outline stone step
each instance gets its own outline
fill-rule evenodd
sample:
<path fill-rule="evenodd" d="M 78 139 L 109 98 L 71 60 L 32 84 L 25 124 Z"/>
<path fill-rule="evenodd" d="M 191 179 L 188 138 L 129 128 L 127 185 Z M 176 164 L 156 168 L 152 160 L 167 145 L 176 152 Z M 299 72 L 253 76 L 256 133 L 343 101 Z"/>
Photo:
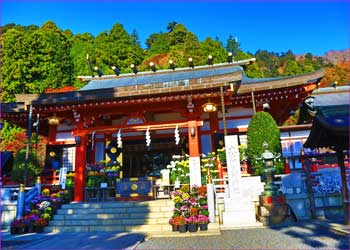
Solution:
<path fill-rule="evenodd" d="M 50 227 L 51 226 L 92 226 L 113 225 L 151 225 L 164 224 L 168 224 L 169 218 L 158 218 L 148 219 L 143 218 L 139 219 L 106 219 L 108 220 L 102 219 L 94 219 L 74 220 L 76 219 L 70 220 L 59 220 L 55 219 L 49 222 Z"/>
<path fill-rule="evenodd" d="M 45 232 L 88 232 L 111 231 L 118 231 L 131 232 L 135 231 L 144 233 L 155 232 L 171 231 L 171 227 L 168 222 L 173 213 L 174 204 L 172 200 L 165 199 L 167 200 L 161 200 L 141 202 L 114 202 L 92 203 L 73 203 L 63 205 L 61 209 L 59 209 L 53 219 L 45 229 Z"/>
<path fill-rule="evenodd" d="M 58 214 L 54 215 L 53 219 L 62 220 L 69 220 L 74 219 L 78 220 L 95 219 L 140 219 L 145 218 L 143 219 L 154 218 L 169 218 L 173 215 L 173 211 L 166 211 L 168 212 L 148 213 L 130 213 L 132 214 L 124 213 L 103 213 L 99 214 L 95 213 L 87 214 Z"/>
<path fill-rule="evenodd" d="M 95 214 L 116 213 L 156 213 L 172 211 L 173 207 L 131 207 L 127 208 L 123 207 L 124 208 L 83 208 L 85 209 L 79 208 L 62 208 L 57 211 L 57 214 Z"/>
<path fill-rule="evenodd" d="M 158 225 L 96 225 L 74 226 L 49 226 L 45 227 L 44 231 L 47 232 L 51 232 L 55 233 L 62 232 L 108 232 L 112 231 L 121 232 L 155 232 L 164 231 L 166 230 L 170 232 L 171 228 L 169 224 L 160 224 Z"/>
<path fill-rule="evenodd" d="M 220 227 L 218 223 L 210 223 L 208 226 L 208 231 L 198 231 L 194 233 L 188 233 L 190 232 L 185 233 L 173 232 L 171 227 L 169 224 L 149 225 L 98 225 L 92 226 L 94 225 L 86 226 L 51 226 L 45 227 L 44 231 L 48 233 L 49 232 L 57 233 L 62 232 L 108 232 L 112 231 L 119 232 L 137 232 L 152 236 L 153 237 L 177 237 L 188 236 L 211 235 L 220 235 Z"/>
<path fill-rule="evenodd" d="M 131 202 L 133 201 L 127 202 L 118 202 L 120 201 L 114 202 L 109 202 L 89 203 L 77 203 L 63 204 L 62 209 L 72 208 L 75 209 L 75 208 L 80 209 L 91 208 L 95 209 L 102 208 L 120 208 L 141 207 L 174 207 L 174 203 L 171 199 L 167 199 L 165 200 L 157 200 L 138 202 Z"/>

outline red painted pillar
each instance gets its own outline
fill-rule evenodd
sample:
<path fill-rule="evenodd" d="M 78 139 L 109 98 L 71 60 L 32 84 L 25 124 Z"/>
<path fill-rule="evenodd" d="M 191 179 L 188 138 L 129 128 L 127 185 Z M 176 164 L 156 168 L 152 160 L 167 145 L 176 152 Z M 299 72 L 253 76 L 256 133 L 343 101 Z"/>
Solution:
<path fill-rule="evenodd" d="M 75 135 L 80 137 L 80 144 L 76 143 L 76 155 L 75 166 L 74 187 L 74 201 L 79 202 L 85 201 L 84 200 L 84 190 L 86 183 L 86 157 L 87 143 L 87 139 L 85 135 Z"/>
<path fill-rule="evenodd" d="M 284 167 L 284 173 L 286 174 L 290 174 L 291 173 L 290 166 L 288 159 L 286 158 L 285 164 Z"/>
<path fill-rule="evenodd" d="M 56 137 L 57 125 L 50 125 L 49 127 L 48 136 L 49 144 L 54 143 L 56 141 Z"/>
<path fill-rule="evenodd" d="M 215 134 L 218 130 L 219 132 L 219 121 L 217 112 L 209 112 L 210 129 L 211 139 L 212 147 L 212 151 L 216 151 L 217 149 L 216 147 Z"/>
<path fill-rule="evenodd" d="M 189 121 L 188 124 L 188 128 L 189 154 L 190 157 L 195 157 L 200 156 L 198 133 L 197 121 Z"/>

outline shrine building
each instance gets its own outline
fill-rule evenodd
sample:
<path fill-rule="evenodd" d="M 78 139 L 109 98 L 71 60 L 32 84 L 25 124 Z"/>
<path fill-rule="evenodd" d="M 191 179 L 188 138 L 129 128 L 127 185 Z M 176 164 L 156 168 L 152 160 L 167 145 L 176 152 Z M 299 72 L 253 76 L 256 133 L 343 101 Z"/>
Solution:
<path fill-rule="evenodd" d="M 279 126 L 290 116 L 290 112 L 297 109 L 306 97 L 316 88 L 323 75 L 323 71 L 317 71 L 306 74 L 288 77 L 252 79 L 245 76 L 244 70 L 247 65 L 255 62 L 255 58 L 234 62 L 183 68 L 176 68 L 124 74 L 78 77 L 87 83 L 83 88 L 73 91 L 57 93 L 33 94 L 16 94 L 16 103 L 2 104 L 1 118 L 26 129 L 29 116 L 35 121 L 39 118 L 39 134 L 47 136 L 49 140 L 46 152 L 47 164 L 52 164 L 51 158 L 55 157 L 61 166 L 75 172 L 74 201 L 83 201 L 86 182 L 86 164 L 102 161 L 107 157 L 120 157 L 123 177 L 157 176 L 170 162 L 172 155 L 186 153 L 193 159 L 191 167 L 197 171 L 199 156 L 216 150 L 218 142 L 223 135 L 231 134 L 239 135 L 240 143 L 246 143 L 246 132 L 250 119 L 255 112 L 266 110 L 273 116 Z"/>

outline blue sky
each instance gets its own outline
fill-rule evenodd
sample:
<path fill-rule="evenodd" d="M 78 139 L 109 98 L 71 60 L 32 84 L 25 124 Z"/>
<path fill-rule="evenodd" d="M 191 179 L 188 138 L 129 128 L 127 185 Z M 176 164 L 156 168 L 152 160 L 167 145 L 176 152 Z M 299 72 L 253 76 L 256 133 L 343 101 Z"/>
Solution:
<path fill-rule="evenodd" d="M 138 32 L 141 44 L 145 48 L 145 40 L 150 34 L 161 31 L 166 32 L 166 27 L 169 22 L 174 21 L 184 24 L 189 30 L 196 34 L 201 41 L 207 37 L 218 38 L 225 43 L 230 34 L 237 37 L 243 50 L 255 53 L 257 49 L 264 49 L 275 52 L 283 52 L 290 49 L 296 54 L 311 52 L 315 55 L 321 55 L 330 50 L 342 50 L 350 47 L 349 42 L 349 1 L 333 0 L 310 1 L 260 1 L 254 0 L 242 1 L 227 0 L 167 1 L 163 0 L 141 1 L 94 0 L 52 1 L 1 0 L 1 24 L 14 23 L 24 25 L 34 24 L 40 26 L 49 20 L 54 21 L 63 30 L 70 29 L 74 34 L 87 32 L 96 35 L 104 31 L 109 31 L 116 22 L 121 23 L 129 34 L 134 28 Z"/>

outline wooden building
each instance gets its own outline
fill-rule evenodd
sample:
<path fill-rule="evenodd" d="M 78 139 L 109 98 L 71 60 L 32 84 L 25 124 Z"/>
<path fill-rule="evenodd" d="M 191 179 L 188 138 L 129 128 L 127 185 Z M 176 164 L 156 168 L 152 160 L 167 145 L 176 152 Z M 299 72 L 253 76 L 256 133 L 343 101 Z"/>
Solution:
<path fill-rule="evenodd" d="M 123 177 L 139 177 L 157 173 L 169 163 L 172 155 L 186 152 L 190 157 L 190 168 L 194 171 L 191 175 L 196 176 L 198 172 L 199 156 L 203 153 L 211 152 L 216 150 L 218 139 L 224 134 L 239 134 L 241 143 L 245 142 L 245 133 L 250 119 L 253 113 L 267 108 L 279 126 L 290 116 L 290 110 L 296 110 L 303 101 L 317 86 L 323 75 L 321 71 L 290 77 L 258 79 L 247 78 L 244 73 L 245 66 L 255 62 L 255 58 L 235 62 L 203 66 L 95 77 L 79 77 L 83 81 L 88 81 L 87 85 L 76 91 L 30 95 L 16 95 L 16 103 L 2 104 L 2 119 L 26 128 L 28 123 L 29 107 L 32 107 L 34 121 L 39 113 L 39 133 L 48 137 L 47 158 L 50 159 L 50 153 L 54 152 L 61 165 L 75 172 L 75 201 L 83 201 L 86 176 L 86 164 L 97 162 L 104 159 L 106 150 L 116 153 L 122 152 Z M 178 130 L 180 141 L 176 144 L 175 135 Z M 118 148 L 117 139 L 122 141 L 122 149 Z M 150 142 L 146 142 L 145 133 L 150 137 Z"/>

